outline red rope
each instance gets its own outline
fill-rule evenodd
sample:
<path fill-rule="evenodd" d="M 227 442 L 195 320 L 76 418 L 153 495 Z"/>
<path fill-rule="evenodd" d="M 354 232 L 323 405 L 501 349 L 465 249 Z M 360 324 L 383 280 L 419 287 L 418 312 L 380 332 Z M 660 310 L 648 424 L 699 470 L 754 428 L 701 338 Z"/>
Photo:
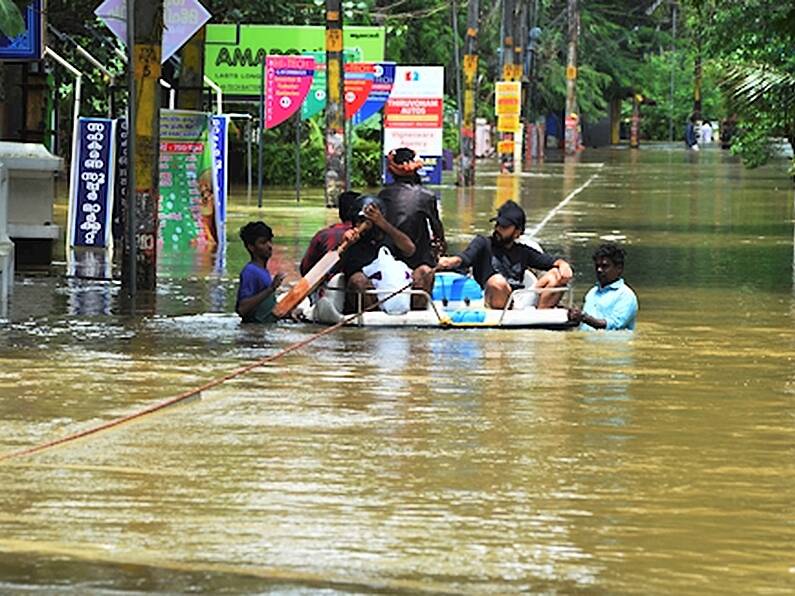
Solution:
<path fill-rule="evenodd" d="M 264 357 L 214 380 L 208 382 L 201 386 L 182 393 L 133 413 L 120 417 L 69 435 L 14 452 L 0 455 L 0 462 L 11 459 L 35 454 L 120 425 L 179 403 L 246 373 L 262 365 L 272 362 L 313 342 L 335 331 L 358 317 L 362 313 L 356 313 L 321 331 L 274 354 Z M 374 309 L 393 297 L 407 289 L 412 285 L 413 281 L 370 306 L 364 309 L 363 313 Z"/>

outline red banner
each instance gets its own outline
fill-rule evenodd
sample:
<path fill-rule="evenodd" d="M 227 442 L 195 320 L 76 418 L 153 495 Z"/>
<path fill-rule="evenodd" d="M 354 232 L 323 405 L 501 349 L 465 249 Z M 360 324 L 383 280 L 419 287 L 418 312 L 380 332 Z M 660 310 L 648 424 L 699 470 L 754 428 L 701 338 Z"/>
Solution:
<path fill-rule="evenodd" d="M 345 110 L 345 118 L 350 119 L 360 110 L 368 98 L 374 83 L 375 77 L 375 63 L 345 63 L 345 70 L 344 86 Z"/>

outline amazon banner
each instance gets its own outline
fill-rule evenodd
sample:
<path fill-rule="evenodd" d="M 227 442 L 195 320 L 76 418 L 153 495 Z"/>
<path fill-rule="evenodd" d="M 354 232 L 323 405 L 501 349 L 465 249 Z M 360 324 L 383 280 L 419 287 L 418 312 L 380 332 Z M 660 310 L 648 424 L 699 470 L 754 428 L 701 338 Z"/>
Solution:
<path fill-rule="evenodd" d="M 225 95 L 237 96 L 246 99 L 259 99 L 262 80 L 262 67 L 268 55 L 310 55 L 314 52 L 325 52 L 325 26 L 242 25 L 226 24 L 206 25 L 205 60 L 205 75 L 221 87 Z M 352 26 L 344 28 L 343 41 L 346 53 L 351 52 L 356 56 L 357 61 L 374 62 L 382 61 L 384 57 L 385 31 L 384 27 L 361 27 Z"/>

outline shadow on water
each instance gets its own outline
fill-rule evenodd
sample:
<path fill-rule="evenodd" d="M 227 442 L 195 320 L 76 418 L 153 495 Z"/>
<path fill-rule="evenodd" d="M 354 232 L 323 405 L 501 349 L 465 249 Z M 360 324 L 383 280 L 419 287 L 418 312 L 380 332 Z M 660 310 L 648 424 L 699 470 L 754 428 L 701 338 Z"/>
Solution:
<path fill-rule="evenodd" d="M 590 254 L 598 243 L 612 238 L 628 247 L 626 275 L 642 304 L 637 333 L 380 330 L 342 329 L 282 359 L 215 388 L 191 403 L 35 456 L 0 464 L 0 591 L 91 591 L 347 593 L 374 592 L 451 593 L 700 591 L 785 593 L 794 580 L 790 560 L 795 529 L 780 522 L 790 516 L 795 436 L 791 405 L 795 390 L 795 264 L 793 260 L 793 195 L 781 165 L 749 172 L 718 150 L 689 156 L 677 149 L 587 151 L 578 163 L 545 163 L 519 176 L 502 176 L 485 163 L 476 189 L 441 188 L 441 207 L 451 248 L 458 251 L 476 233 L 488 233 L 494 208 L 508 198 L 520 199 L 533 226 L 554 212 L 537 234 L 547 250 L 573 262 L 578 303 L 593 282 Z M 232 312 L 239 270 L 248 258 L 235 232 L 246 220 L 264 218 L 276 231 L 276 250 L 270 266 L 297 280 L 297 262 L 314 231 L 336 218 L 317 195 L 294 204 L 291 192 L 267 194 L 263 211 L 241 194 L 233 194 L 224 259 L 211 255 L 161 255 L 159 284 L 150 315 L 123 316 L 119 283 L 69 278 L 58 265 L 52 275 L 19 274 L 7 318 L 0 322 L 0 454 L 105 422 L 185 391 L 316 333 L 319 327 L 285 323 L 265 328 L 241 325 Z"/>

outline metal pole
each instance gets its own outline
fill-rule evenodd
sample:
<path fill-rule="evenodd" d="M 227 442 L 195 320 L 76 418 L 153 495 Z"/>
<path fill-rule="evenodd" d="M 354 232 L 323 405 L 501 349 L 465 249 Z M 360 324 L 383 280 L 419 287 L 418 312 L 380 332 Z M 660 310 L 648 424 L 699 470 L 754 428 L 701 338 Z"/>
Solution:
<path fill-rule="evenodd" d="M 246 122 L 247 134 L 246 136 L 247 140 L 247 198 L 250 199 L 252 192 L 252 158 L 253 124 L 253 120 L 250 116 Z"/>
<path fill-rule="evenodd" d="M 460 157 L 459 182 L 462 186 L 472 186 L 475 182 L 475 148 L 476 126 L 475 109 L 478 60 L 477 47 L 477 38 L 479 22 L 479 0 L 469 0 L 463 66 L 464 84 L 463 114 L 461 135 L 462 143 Z"/>
<path fill-rule="evenodd" d="M 300 109 L 296 111 L 295 120 L 295 173 L 296 179 L 295 184 L 296 202 L 300 202 L 301 180 L 301 163 L 300 150 L 301 128 L 301 111 Z"/>
<path fill-rule="evenodd" d="M 262 209 L 263 203 L 263 175 L 264 157 L 263 153 L 264 133 L 265 116 L 264 112 L 265 92 L 265 71 L 266 65 L 264 57 L 263 59 L 261 74 L 260 101 L 260 116 L 258 132 L 258 208 Z"/>
<path fill-rule="evenodd" d="M 677 21 L 677 7 L 675 1 L 672 4 L 672 34 L 671 57 L 670 83 L 669 100 L 670 105 L 669 124 L 669 141 L 674 142 L 674 93 L 675 79 L 676 49 Z"/>
<path fill-rule="evenodd" d="M 462 95 L 461 72 L 460 47 L 460 43 L 458 27 L 458 15 L 457 0 L 452 0 L 452 23 L 454 39 L 454 44 L 456 99 L 457 103 L 456 120 L 456 127 L 458 131 L 459 153 L 462 151 Z M 460 170 L 458 176 L 462 176 Z M 459 160 L 459 171 L 461 165 Z"/>
<path fill-rule="evenodd" d="M 136 181 L 134 160 L 136 153 L 136 139 L 135 120 L 136 116 L 134 58 L 133 54 L 134 44 L 134 20 L 135 0 L 126 0 L 127 20 L 127 42 L 128 92 L 127 115 L 128 153 L 128 180 L 125 212 L 127 219 L 126 239 L 123 245 L 127 253 L 127 275 L 123 277 L 123 283 L 126 281 L 129 296 L 132 303 L 131 312 L 135 312 L 135 300 L 137 292 L 136 230 L 137 226 L 135 205 L 136 191 Z"/>

